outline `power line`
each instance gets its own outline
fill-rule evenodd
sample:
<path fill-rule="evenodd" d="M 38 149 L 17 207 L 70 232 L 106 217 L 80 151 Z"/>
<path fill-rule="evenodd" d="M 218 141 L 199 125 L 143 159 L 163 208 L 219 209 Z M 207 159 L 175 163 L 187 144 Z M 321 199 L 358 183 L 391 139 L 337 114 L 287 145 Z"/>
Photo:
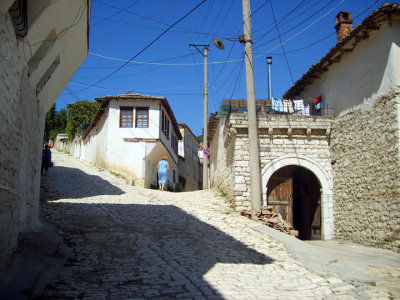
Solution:
<path fill-rule="evenodd" d="M 208 0 L 204 0 L 201 2 L 193 8 L 182 17 L 171 25 L 165 30 L 160 34 L 151 42 L 135 55 L 130 59 L 111 73 L 88 87 L 77 92 L 79 92 L 95 86 L 100 83 L 109 78 L 113 75 L 119 71 L 132 61 L 146 50 L 151 46 L 164 35 L 172 28 L 177 24 L 187 17 L 189 15 L 204 3 Z"/>
<path fill-rule="evenodd" d="M 157 20 L 147 16 L 143 15 L 127 10 L 124 11 L 124 12 L 147 20 L 157 24 L 160 24 L 165 26 L 169 26 L 169 24 Z M 114 19 L 111 18 L 107 20 L 109 20 L 115 22 L 131 25 L 139 26 L 151 29 L 160 30 L 164 29 L 161 27 L 157 27 L 145 26 L 141 24 L 132 23 Z M 199 31 L 195 31 L 185 28 L 177 26 L 174 30 L 171 30 L 171 32 L 194 33 L 197 34 L 207 34 L 207 33 Z M 108 3 L 98 0 L 96 0 L 96 2 L 105 6 L 111 7 L 112 8 L 119 9 L 118 7 Z M 167 5 L 170 6 L 171 4 Z"/>
<path fill-rule="evenodd" d="M 106 59 L 125 62 L 138 64 L 153 65 L 175 66 L 187 66 L 204 65 L 204 62 L 192 63 L 173 63 L 169 64 L 165 63 L 149 62 L 138 61 L 134 61 L 130 59 L 124 59 L 107 56 L 99 54 L 93 52 L 89 52 L 90 55 L 92 55 L 100 57 Z M 227 63 L 234 62 L 242 61 L 242 59 L 236 59 L 232 60 L 226 61 L 220 61 L 210 62 L 207 64 L 223 64 Z"/>
<path fill-rule="evenodd" d="M 94 24 L 91 24 L 91 27 L 94 27 L 99 24 L 106 20 L 109 20 L 110 18 L 115 16 L 122 12 L 124 12 L 129 8 L 135 5 L 139 2 L 143 0 L 138 0 L 134 2 L 123 8 L 117 8 L 118 10 L 114 14 L 107 16 L 109 17 L 103 18 L 103 20 L 98 22 Z"/>
<path fill-rule="evenodd" d="M 132 24 L 136 26 L 134 26 L 130 28 L 124 29 L 126 30 L 121 30 L 115 35 L 114 31 L 113 34 L 112 38 L 107 38 L 103 43 L 96 47 L 96 49 L 101 49 L 98 47 L 102 47 L 104 44 L 108 44 L 107 45 L 112 41 L 119 38 L 121 35 L 125 35 L 127 32 L 131 31 L 137 27 L 141 25 L 142 24 Z M 161 13 L 166 10 L 171 6 L 179 0 L 174 0 L 174 1 L 159 9 L 151 15 L 151 17 L 159 15 Z M 146 17 L 147 20 L 150 17 Z M 164 24 L 167 26 L 168 26 L 168 24 Z M 125 12 L 128 12 L 126 9 Z M 164 28 L 160 29 L 163 30 L 164 30 Z"/>
<path fill-rule="evenodd" d="M 162 27 L 157 27 L 153 26 L 145 25 L 141 23 L 134 23 L 126 21 L 123 21 L 119 19 L 107 18 L 107 19 L 101 16 L 95 15 L 97 14 L 92 13 L 90 18 L 100 18 L 100 19 L 131 26 L 140 27 L 155 30 L 161 30 L 164 28 Z M 217 29 L 215 32 L 208 32 L 192 30 L 187 28 L 176 27 L 175 29 L 171 30 L 171 32 L 187 34 L 196 34 L 203 35 L 216 36 L 218 31 Z M 223 35 L 229 36 L 233 34 L 230 33 L 224 33 Z"/>
<path fill-rule="evenodd" d="M 281 35 L 282 36 L 297 28 L 302 24 L 309 20 L 317 14 L 327 7 L 336 0 L 331 0 L 331 1 L 321 8 L 319 9 L 311 15 L 301 21 L 295 25 L 283 32 Z M 277 39 L 278 38 L 273 38 L 261 44 L 260 44 L 253 48 L 256 49 L 261 47 L 268 43 L 273 41 Z M 346 0 L 342 0 L 339 5 L 345 1 Z M 272 31 L 272 29 L 268 32 L 266 33 L 268 33 Z M 277 27 L 277 25 L 274 26 Z M 335 7 L 336 8 L 338 5 Z"/>
<path fill-rule="evenodd" d="M 300 7 L 304 4 L 305 1 L 310 1 L 308 0 L 302 0 L 299 4 L 288 13 L 281 18 L 278 22 L 279 25 L 282 22 L 290 15 Z M 259 32 L 267 28 L 272 27 L 270 26 L 274 23 L 273 22 L 265 26 L 260 28 L 253 31 L 253 33 Z M 264 37 L 265 36 L 270 32 L 273 31 L 274 28 L 271 28 L 270 30 L 263 34 L 260 38 Z M 322 1 L 324 0 L 320 0 Z M 257 37 L 256 39 L 258 39 Z"/>
<path fill-rule="evenodd" d="M 283 46 L 282 41 L 278 25 L 276 21 L 275 15 L 272 3 L 272 1 L 270 1 L 270 4 L 273 17 L 276 27 L 281 45 L 284 55 L 289 71 L 292 81 L 293 84 L 294 82 L 294 81 L 292 73 L 285 50 L 284 45 Z"/>
<path fill-rule="evenodd" d="M 263 53 L 255 57 L 256 58 L 257 58 L 270 52 L 281 46 L 282 44 L 286 44 L 287 43 L 291 40 L 293 39 L 307 30 L 316 23 L 318 22 L 329 14 L 335 9 L 342 4 L 345 0 L 341 0 L 341 2 L 329 11 L 320 17 L 303 29 L 289 38 L 284 41 L 285 42 L 280 43 L 274 47 Z"/>
<path fill-rule="evenodd" d="M 286 51 L 286 53 L 292 53 L 301 51 L 309 48 L 319 43 L 324 40 L 336 35 L 336 32 L 333 32 L 305 46 L 297 49 L 289 50 L 291 51 Z M 370 5 L 361 12 L 356 15 L 353 19 L 354 20 L 358 19 L 358 18 L 368 10 L 379 2 L 382 2 L 382 0 L 377 0 L 372 4 Z M 276 55 L 284 55 L 282 54 L 273 54 Z M 261 54 L 259 55 L 265 55 L 265 53 Z M 330 28 L 331 28 L 331 26 L 327 27 Z M 319 30 L 316 32 L 320 31 L 322 30 Z"/>
<path fill-rule="evenodd" d="M 37 45 L 45 41 L 55 41 L 59 39 L 65 35 L 68 31 L 70 29 L 78 24 L 82 17 L 85 11 L 85 8 L 87 8 L 87 1 L 85 0 L 83 0 L 83 2 L 81 6 L 79 7 L 77 15 L 74 18 L 74 19 L 70 25 L 62 29 L 57 33 L 55 38 L 54 39 L 46 40 L 46 39 L 38 41 L 34 43 L 30 43 L 25 36 L 24 40 L 23 38 L 23 43 L 28 45 L 30 47 Z"/>
<path fill-rule="evenodd" d="M 157 60 L 152 61 L 148 62 L 131 62 L 134 63 L 143 64 L 162 65 L 175 65 L 173 64 L 157 64 L 157 62 L 167 61 L 170 60 L 174 60 L 180 58 L 182 58 L 194 55 L 193 53 L 189 53 L 191 54 L 187 54 L 174 57 Z M 98 54 L 91 52 L 89 52 L 89 55 L 99 56 L 99 57 L 111 60 L 122 61 L 128 61 L 123 59 L 113 57 L 109 57 Z M 82 67 L 79 69 L 101 69 L 116 68 L 120 66 L 104 66 L 102 67 Z M 127 67 L 133 67 L 135 66 L 127 65 Z"/>

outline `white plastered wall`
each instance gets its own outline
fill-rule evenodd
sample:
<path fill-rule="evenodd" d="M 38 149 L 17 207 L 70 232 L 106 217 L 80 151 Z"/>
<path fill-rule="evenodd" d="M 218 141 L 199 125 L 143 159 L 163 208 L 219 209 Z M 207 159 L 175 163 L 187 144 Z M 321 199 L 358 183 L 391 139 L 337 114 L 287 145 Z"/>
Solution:
<path fill-rule="evenodd" d="M 329 67 L 329 71 L 323 73 L 320 78 L 315 80 L 311 85 L 305 87 L 299 96 L 305 99 L 313 99 L 322 94 L 324 104 L 333 109 L 328 113 L 339 113 L 355 107 L 371 99 L 373 99 L 391 87 L 399 84 L 399 63 L 393 64 L 394 61 L 399 62 L 398 40 L 400 39 L 399 28 L 399 21 L 394 21 L 391 26 L 388 24 L 383 24 L 380 30 L 370 32 L 368 39 L 359 41 L 356 47 L 350 52 L 344 54 L 339 62 L 334 64 Z"/>

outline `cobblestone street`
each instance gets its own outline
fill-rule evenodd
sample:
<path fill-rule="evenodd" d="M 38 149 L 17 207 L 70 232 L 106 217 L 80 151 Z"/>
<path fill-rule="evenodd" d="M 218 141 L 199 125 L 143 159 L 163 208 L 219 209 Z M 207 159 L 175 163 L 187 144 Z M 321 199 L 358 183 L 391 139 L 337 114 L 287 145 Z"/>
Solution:
<path fill-rule="evenodd" d="M 397 298 L 389 290 L 378 285 L 344 281 L 339 276 L 332 274 L 321 275 L 306 269 L 302 263 L 291 256 L 282 243 L 250 228 L 255 223 L 230 209 L 224 198 L 209 190 L 184 193 L 175 193 L 144 189 L 127 185 L 124 180 L 96 167 L 90 166 L 63 153 L 53 150 L 53 158 L 55 165 L 42 180 L 41 216 L 51 220 L 68 246 L 73 249 L 74 255 L 56 279 L 48 285 L 40 299 L 280 299 L 390 299 Z"/>

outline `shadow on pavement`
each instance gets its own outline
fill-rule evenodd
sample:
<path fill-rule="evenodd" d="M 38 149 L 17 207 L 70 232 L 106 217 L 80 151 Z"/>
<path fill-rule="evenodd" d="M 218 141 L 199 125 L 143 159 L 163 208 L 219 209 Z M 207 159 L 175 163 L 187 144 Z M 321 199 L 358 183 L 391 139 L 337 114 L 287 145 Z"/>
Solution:
<path fill-rule="evenodd" d="M 273 259 L 249 247 L 231 236 L 172 205 L 112 204 L 104 203 L 104 198 L 97 202 L 96 198 L 90 199 L 93 203 L 83 198 L 101 195 L 121 195 L 126 193 L 102 178 L 88 174 L 78 169 L 59 166 L 54 166 L 47 177 L 42 178 L 42 188 L 40 214 L 52 222 L 66 244 L 73 250 L 74 254 L 68 261 L 62 272 L 45 289 L 33 294 L 38 299 L 122 299 L 130 298 L 141 299 L 163 299 L 196 297 L 210 299 L 223 299 L 222 295 L 207 281 L 207 275 L 218 273 L 213 267 L 219 264 L 270 264 Z M 53 201 L 58 199 L 75 199 L 72 201 Z"/>
<path fill-rule="evenodd" d="M 203 277 L 218 263 L 243 264 L 267 264 L 273 262 L 271 258 L 254 250 L 215 227 L 203 222 L 172 205 L 142 205 L 63 203 L 57 203 L 57 210 L 50 215 L 65 241 L 77 254 L 67 265 L 64 272 L 45 291 L 41 299 L 53 298 L 84 297 L 100 297 L 107 294 L 110 299 L 126 298 L 165 299 L 180 297 L 202 296 L 208 299 L 224 299 Z M 71 295 L 71 290 L 77 293 Z M 50 202 L 44 205 L 53 205 Z"/>
<path fill-rule="evenodd" d="M 54 166 L 49 173 L 41 178 L 41 201 L 64 199 L 76 199 L 102 195 L 121 195 L 125 193 L 121 189 L 100 177 L 95 175 L 88 174 L 76 168 L 71 168 L 60 166 Z"/>

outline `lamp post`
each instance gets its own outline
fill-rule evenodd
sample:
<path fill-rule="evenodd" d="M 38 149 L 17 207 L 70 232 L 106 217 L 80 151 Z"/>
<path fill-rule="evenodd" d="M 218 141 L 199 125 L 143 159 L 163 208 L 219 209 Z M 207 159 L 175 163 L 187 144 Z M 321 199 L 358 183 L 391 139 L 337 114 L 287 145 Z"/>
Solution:
<path fill-rule="evenodd" d="M 272 98 L 272 93 L 271 76 L 271 71 L 272 57 L 270 56 L 267 57 L 268 73 L 268 99 L 271 100 Z"/>
<path fill-rule="evenodd" d="M 203 119 L 204 123 L 203 142 L 203 148 L 208 147 L 208 50 L 209 44 L 195 44 L 189 43 L 189 46 L 195 47 L 198 52 L 204 56 L 204 90 L 203 88 L 204 96 L 204 115 Z M 208 156 L 203 154 L 203 189 L 208 189 Z M 200 51 L 198 47 L 204 47 L 204 53 Z"/>

